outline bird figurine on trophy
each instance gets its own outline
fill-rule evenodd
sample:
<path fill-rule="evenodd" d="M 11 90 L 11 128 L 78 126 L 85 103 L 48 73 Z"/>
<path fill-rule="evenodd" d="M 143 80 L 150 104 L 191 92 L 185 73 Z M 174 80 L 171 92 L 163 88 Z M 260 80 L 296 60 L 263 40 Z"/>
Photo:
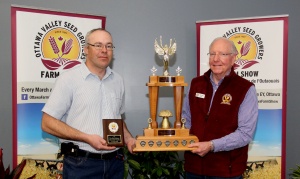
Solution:
<path fill-rule="evenodd" d="M 176 50 L 176 42 L 174 38 L 174 42 L 171 38 L 170 41 L 169 48 L 166 43 L 163 47 L 162 42 L 162 36 L 160 36 L 160 43 L 157 42 L 157 39 L 155 39 L 154 47 L 155 51 L 160 59 L 163 59 L 164 66 L 163 71 L 163 75 L 165 76 L 169 76 L 169 69 L 168 71 L 169 62 L 170 58 L 175 54 Z"/>

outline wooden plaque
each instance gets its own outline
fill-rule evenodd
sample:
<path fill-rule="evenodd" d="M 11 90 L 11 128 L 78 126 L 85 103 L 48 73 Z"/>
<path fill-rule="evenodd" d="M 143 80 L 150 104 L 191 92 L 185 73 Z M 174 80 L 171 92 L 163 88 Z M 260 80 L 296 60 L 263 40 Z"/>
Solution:
<path fill-rule="evenodd" d="M 123 120 L 121 119 L 103 119 L 103 138 L 107 141 L 107 145 L 110 146 L 123 147 L 124 145 Z"/>

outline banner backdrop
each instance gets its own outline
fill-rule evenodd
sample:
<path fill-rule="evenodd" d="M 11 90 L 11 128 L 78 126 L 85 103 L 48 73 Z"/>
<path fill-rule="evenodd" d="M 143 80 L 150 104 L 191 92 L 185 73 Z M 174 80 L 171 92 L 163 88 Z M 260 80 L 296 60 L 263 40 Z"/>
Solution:
<path fill-rule="evenodd" d="M 30 158 L 38 158 L 43 159 L 54 158 L 59 148 L 57 138 L 42 131 L 41 126 L 42 109 L 50 94 L 55 80 L 63 71 L 71 68 L 81 63 L 85 58 L 83 51 L 86 33 L 93 28 L 105 28 L 105 23 L 106 17 L 102 16 L 78 14 L 20 7 L 11 7 L 12 25 L 12 44 L 13 88 L 13 161 L 14 166 L 21 161 L 23 157 Z"/>
<path fill-rule="evenodd" d="M 249 147 L 248 167 L 246 172 L 250 178 L 276 178 L 285 177 L 285 132 L 286 110 L 286 83 L 288 24 L 288 15 L 283 16 L 261 17 L 234 19 L 227 19 L 208 21 L 200 21 L 196 22 L 197 38 L 197 74 L 201 75 L 209 69 L 208 59 L 209 45 L 216 37 L 224 37 L 232 40 L 235 44 L 239 52 L 238 57 L 234 65 L 235 70 L 238 75 L 254 83 L 256 87 L 259 106 L 259 114 L 257 127 L 253 141 Z"/>

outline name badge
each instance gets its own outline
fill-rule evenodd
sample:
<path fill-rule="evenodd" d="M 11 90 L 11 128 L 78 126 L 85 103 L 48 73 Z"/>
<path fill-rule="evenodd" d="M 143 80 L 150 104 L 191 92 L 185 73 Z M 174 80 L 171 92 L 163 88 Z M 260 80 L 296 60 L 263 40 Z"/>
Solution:
<path fill-rule="evenodd" d="M 195 96 L 198 98 L 203 98 L 201 99 L 205 98 L 205 94 L 200 93 L 196 93 Z"/>

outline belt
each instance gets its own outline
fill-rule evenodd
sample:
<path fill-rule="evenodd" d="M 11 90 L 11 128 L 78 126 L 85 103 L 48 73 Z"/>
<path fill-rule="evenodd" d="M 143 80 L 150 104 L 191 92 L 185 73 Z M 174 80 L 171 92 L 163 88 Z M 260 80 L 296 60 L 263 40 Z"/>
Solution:
<path fill-rule="evenodd" d="M 108 160 L 118 157 L 123 157 L 123 149 L 119 149 L 113 152 L 107 153 L 102 153 L 104 154 L 98 153 L 94 153 L 79 149 L 78 148 L 77 155 L 78 156 L 90 158 L 95 158 L 99 159 Z M 119 156 L 120 155 L 122 156 Z"/>

